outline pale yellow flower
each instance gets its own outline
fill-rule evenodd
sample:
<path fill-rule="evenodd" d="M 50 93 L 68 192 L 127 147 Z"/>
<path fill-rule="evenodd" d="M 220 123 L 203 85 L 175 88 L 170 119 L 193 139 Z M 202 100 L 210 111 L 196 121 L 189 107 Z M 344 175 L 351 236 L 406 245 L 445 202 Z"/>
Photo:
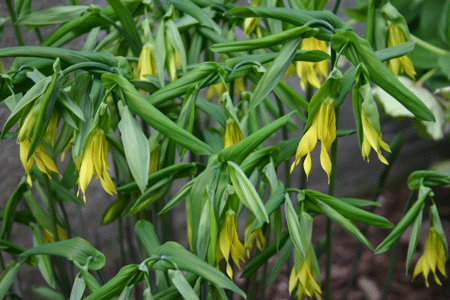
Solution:
<path fill-rule="evenodd" d="M 237 230 L 237 222 L 234 210 L 228 210 L 226 213 L 225 219 L 222 223 L 217 243 L 218 243 L 216 250 L 216 259 L 218 264 L 224 257 L 227 264 L 226 270 L 229 277 L 233 279 L 233 270 L 230 264 L 229 259 L 230 253 L 234 262 L 240 270 L 239 260 L 244 261 L 244 255 L 245 251 L 244 247 L 240 241 L 238 237 Z"/>
<path fill-rule="evenodd" d="M 321 142 L 321 148 L 320 159 L 322 167 L 328 176 L 328 181 L 329 183 L 332 166 L 330 158 L 328 154 L 332 144 L 336 138 L 336 120 L 334 106 L 334 99 L 326 98 L 322 103 L 311 125 L 301 139 L 296 152 L 295 160 L 291 167 L 291 173 L 299 162 L 302 157 L 306 155 L 303 166 L 307 177 L 309 176 L 312 165 L 310 152 L 314 149 L 319 139 Z"/>
<path fill-rule="evenodd" d="M 77 159 L 77 163 L 79 170 L 79 175 L 78 184 L 83 193 L 84 201 L 86 201 L 85 192 L 94 174 L 96 174 L 96 179 L 100 178 L 101 183 L 105 191 L 110 194 L 116 193 L 116 189 L 108 173 L 109 165 L 107 160 L 108 148 L 109 147 L 103 130 L 99 129 L 94 129 L 94 131 L 90 134 L 83 152 Z"/>
<path fill-rule="evenodd" d="M 244 33 L 248 36 L 250 36 L 252 32 L 256 30 L 256 34 L 258 38 L 262 38 L 262 34 L 260 26 L 260 18 L 258 17 L 249 17 L 251 18 L 246 18 L 244 21 Z M 260 4 L 261 0 L 252 0 L 250 6 L 252 7 L 256 7 L 260 6 Z"/>
<path fill-rule="evenodd" d="M 312 86 L 318 88 L 321 86 L 321 81 L 327 78 L 328 74 L 328 60 L 324 60 L 319 62 L 311 62 L 297 61 L 296 64 L 297 75 L 300 77 L 300 83 L 304 91 L 308 83 Z M 303 39 L 300 48 L 302 50 L 319 50 L 327 53 L 327 46 L 325 41 L 319 40 L 313 37 Z M 291 68 L 291 70 L 288 69 L 289 74 L 293 73 Z"/>
<path fill-rule="evenodd" d="M 299 268 L 294 267 L 291 272 L 289 282 L 289 293 L 292 294 L 293 290 L 297 287 L 296 295 L 297 299 L 301 300 L 304 295 L 312 298 L 314 296 L 320 300 L 322 291 L 320 287 L 315 280 L 313 272 L 311 268 L 311 263 L 310 254 L 308 251 L 307 259 L 302 262 Z"/>
<path fill-rule="evenodd" d="M 51 172 L 57 173 L 61 175 L 58 171 L 55 163 L 47 154 L 45 149 L 42 145 L 38 145 L 33 155 L 27 160 L 28 153 L 31 145 L 31 140 L 27 140 L 19 141 L 20 149 L 20 158 L 23 166 L 27 175 L 27 181 L 30 186 L 32 186 L 32 181 L 30 176 L 30 172 L 33 165 L 33 161 L 35 161 L 37 166 L 40 171 L 46 174 L 51 178 Z"/>
<path fill-rule="evenodd" d="M 53 233 L 44 227 L 42 225 L 41 228 L 43 231 L 43 235 L 44 243 L 46 244 L 55 242 Z M 58 224 L 56 224 L 57 234 L 59 240 L 61 241 L 63 240 L 67 240 L 67 237 L 65 232 L 62 226 Z"/>
<path fill-rule="evenodd" d="M 228 119 L 226 123 L 226 127 L 224 136 L 223 137 L 224 148 L 226 148 L 232 146 L 237 143 L 243 140 L 243 136 L 240 128 L 236 121 L 233 119 Z"/>
<path fill-rule="evenodd" d="M 413 80 L 416 74 L 414 68 L 413 63 L 407 55 L 403 55 L 403 56 L 389 60 L 388 64 L 388 68 L 396 77 L 400 73 L 405 73 L 409 75 Z M 387 41 L 387 47 L 391 47 L 399 45 L 405 43 L 405 36 L 402 30 L 398 25 L 391 24 L 388 26 Z"/>
<path fill-rule="evenodd" d="M 433 228 L 431 228 L 427 235 L 425 246 L 424 253 L 419 259 L 415 266 L 414 271 L 413 280 L 418 274 L 422 273 L 425 279 L 426 286 L 429 287 L 428 279 L 428 275 L 431 270 L 434 275 L 435 281 L 440 285 L 442 285 L 436 273 L 436 266 L 444 277 L 447 277 L 446 273 L 445 264 L 447 260 L 444 244 L 441 237 L 437 231 Z"/>
<path fill-rule="evenodd" d="M 207 100 L 211 100 L 214 96 L 216 93 L 219 100 L 222 96 L 227 90 L 231 89 L 230 88 L 230 83 L 226 83 L 227 87 L 221 82 L 217 83 L 210 86 L 209 85 L 206 96 Z M 241 92 L 246 90 L 244 82 L 242 78 L 236 78 L 234 84 L 234 95 L 239 95 L 240 93 Z"/>
<path fill-rule="evenodd" d="M 388 162 L 381 153 L 380 147 L 389 152 L 391 152 L 389 145 L 382 140 L 382 134 L 377 131 L 372 125 L 367 118 L 365 114 L 363 108 L 361 111 L 361 116 L 363 135 L 363 139 L 361 147 L 362 155 L 363 159 L 367 159 L 369 162 L 369 155 L 372 147 L 377 154 L 380 161 L 388 166 Z"/>
<path fill-rule="evenodd" d="M 147 43 L 145 44 L 144 44 L 142 49 L 140 55 L 137 68 L 136 71 L 135 78 L 142 80 L 149 80 L 144 76 L 147 75 L 157 75 L 156 61 L 154 53 L 154 45 L 150 44 L 151 43 Z"/>
<path fill-rule="evenodd" d="M 250 254 L 253 248 L 254 243 L 256 242 L 256 244 L 259 250 L 263 250 L 262 249 L 265 245 L 265 238 L 261 227 L 260 227 L 256 229 L 255 229 L 249 236 L 247 240 L 244 245 L 247 255 L 247 257 L 250 257 Z M 246 227 L 245 231 L 245 235 L 246 237 L 251 227 L 252 223 L 251 223 Z"/>

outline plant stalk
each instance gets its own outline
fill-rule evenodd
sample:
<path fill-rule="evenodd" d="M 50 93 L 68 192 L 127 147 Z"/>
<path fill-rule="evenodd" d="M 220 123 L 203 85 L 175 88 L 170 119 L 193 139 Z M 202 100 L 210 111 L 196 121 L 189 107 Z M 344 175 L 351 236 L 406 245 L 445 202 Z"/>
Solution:
<path fill-rule="evenodd" d="M 19 46 L 24 46 L 24 45 L 20 29 L 17 23 L 17 17 L 11 0 L 6 0 L 6 5 L 7 3 L 9 13 L 11 18 L 15 33 L 17 41 Z"/>

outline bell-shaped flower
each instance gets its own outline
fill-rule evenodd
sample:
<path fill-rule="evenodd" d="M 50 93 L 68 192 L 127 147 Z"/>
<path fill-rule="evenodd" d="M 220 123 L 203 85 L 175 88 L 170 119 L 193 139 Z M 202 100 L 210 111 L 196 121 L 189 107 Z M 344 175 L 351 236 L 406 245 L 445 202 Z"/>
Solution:
<path fill-rule="evenodd" d="M 369 120 L 366 116 L 364 109 L 361 109 L 361 121 L 363 133 L 363 138 L 361 146 L 361 150 L 363 159 L 367 159 L 369 162 L 369 155 L 372 147 L 377 154 L 380 161 L 388 166 L 388 162 L 385 158 L 381 153 L 380 147 L 389 152 L 391 151 L 389 145 L 382 140 L 382 135 L 380 131 L 376 130 Z"/>
<path fill-rule="evenodd" d="M 256 28 L 256 34 L 258 38 L 262 38 L 262 34 L 260 26 L 260 18 L 258 17 L 249 17 L 251 18 L 246 18 L 244 21 L 244 33 L 248 36 L 250 36 Z M 261 0 L 252 0 L 250 6 L 252 7 L 256 7 L 260 6 L 261 2 Z"/>
<path fill-rule="evenodd" d="M 225 258 L 227 265 L 226 270 L 229 277 L 233 279 L 233 270 L 230 264 L 229 258 L 230 254 L 234 262 L 240 270 L 239 260 L 244 261 L 244 255 L 245 251 L 243 246 L 238 237 L 237 228 L 237 222 L 234 210 L 229 209 L 226 213 L 225 218 L 222 223 L 217 243 L 216 254 L 216 259 L 218 263 Z"/>
<path fill-rule="evenodd" d="M 314 295 L 317 299 L 321 299 L 321 294 L 322 292 L 320 287 L 316 281 L 314 277 L 314 273 L 311 266 L 311 261 L 310 254 L 308 251 L 307 259 L 302 261 L 300 266 L 295 265 L 291 272 L 289 282 L 289 292 L 291 295 L 295 288 L 296 290 L 295 296 L 300 300 L 305 295 L 312 298 Z"/>
<path fill-rule="evenodd" d="M 144 44 L 139 57 L 138 64 L 136 71 L 136 73 L 134 77 L 140 80 L 149 80 L 144 76 L 147 75 L 153 75 L 157 76 L 157 72 L 156 61 L 154 53 L 154 45 L 150 43 L 145 43 L 147 44 Z"/>
<path fill-rule="evenodd" d="M 238 123 L 233 119 L 227 119 L 225 133 L 223 137 L 224 148 L 226 148 L 232 146 L 237 143 L 243 140 L 243 135 L 240 128 Z"/>
<path fill-rule="evenodd" d="M 324 60 L 319 62 L 312 62 L 296 61 L 296 68 L 297 74 L 300 78 L 300 83 L 303 90 L 305 90 L 307 83 L 314 87 L 319 88 L 321 85 L 321 81 L 328 76 L 328 60 Z M 300 50 L 319 50 L 327 53 L 327 46 L 325 41 L 319 40 L 314 37 L 302 39 Z M 292 75 L 292 68 L 288 69 L 288 73 Z"/>
<path fill-rule="evenodd" d="M 206 96 L 207 100 L 211 100 L 214 96 L 216 93 L 219 100 L 223 96 L 221 95 L 231 88 L 229 83 L 226 84 L 226 88 L 223 82 L 219 82 L 208 87 Z M 242 78 L 236 78 L 234 84 L 234 95 L 239 95 L 240 93 L 241 92 L 246 90 L 244 82 Z"/>
<path fill-rule="evenodd" d="M 429 287 L 428 274 L 432 271 L 436 282 L 440 285 L 442 284 L 438 277 L 436 273 L 436 267 L 446 278 L 446 272 L 445 265 L 447 258 L 443 240 L 439 233 L 432 227 L 429 231 L 426 239 L 424 253 L 419 259 L 415 266 L 414 271 L 413 278 L 422 273 L 425 279 L 426 286 Z"/>
<path fill-rule="evenodd" d="M 387 65 L 389 70 L 396 76 L 401 73 L 405 73 L 409 76 L 414 79 L 416 73 L 412 62 L 407 55 L 403 55 L 403 56 L 389 60 Z M 391 47 L 396 46 L 402 44 L 406 42 L 405 35 L 401 27 L 391 23 L 388 27 L 387 39 L 386 43 L 387 47 Z"/>
<path fill-rule="evenodd" d="M 85 192 L 94 174 L 96 175 L 96 179 L 100 179 L 102 186 L 106 192 L 112 195 L 112 193 L 116 193 L 116 189 L 108 173 L 109 167 L 107 157 L 109 144 L 107 143 L 104 131 L 100 129 L 94 129 L 88 137 L 82 154 L 77 159 L 77 164 L 79 171 L 79 175 L 78 184 L 83 193 L 84 201 L 86 201 Z"/>
<path fill-rule="evenodd" d="M 265 238 L 261 227 L 260 227 L 256 229 L 249 235 L 249 236 L 247 240 L 244 245 L 244 247 L 246 251 L 247 257 L 249 257 L 255 243 L 255 241 L 257 246 L 260 252 L 265 245 Z M 245 229 L 245 235 L 246 237 L 251 227 L 252 223 L 250 223 Z"/>
<path fill-rule="evenodd" d="M 328 153 L 332 144 L 336 138 L 336 119 L 334 107 L 334 99 L 330 98 L 326 98 L 322 103 L 318 111 L 314 117 L 312 124 L 304 134 L 297 148 L 295 160 L 291 167 L 291 173 L 302 157 L 306 155 L 303 165 L 307 178 L 309 175 L 311 170 L 312 164 L 310 152 L 314 149 L 318 141 L 321 140 L 321 148 L 320 159 L 322 167 L 328 176 L 328 183 L 330 180 L 330 176 L 332 168 L 332 163 Z"/>

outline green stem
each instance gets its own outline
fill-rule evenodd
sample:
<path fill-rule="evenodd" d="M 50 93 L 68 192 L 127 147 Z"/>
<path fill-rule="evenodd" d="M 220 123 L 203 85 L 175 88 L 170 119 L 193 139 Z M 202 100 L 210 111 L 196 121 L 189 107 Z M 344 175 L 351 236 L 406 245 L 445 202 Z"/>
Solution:
<path fill-rule="evenodd" d="M 287 187 L 290 187 L 291 183 L 291 175 L 290 171 L 289 160 L 285 161 L 285 182 Z M 285 114 L 283 105 L 280 99 L 276 96 L 275 96 L 277 104 L 278 105 L 279 117 L 283 116 Z M 284 141 L 287 141 L 289 138 L 288 133 L 287 124 L 281 128 L 282 130 L 282 137 Z"/>
<path fill-rule="evenodd" d="M 342 0 L 336 0 L 335 4 L 332 11 L 335 15 L 336 14 L 339 8 L 341 1 Z"/>
<path fill-rule="evenodd" d="M 8 8 L 9 13 L 11 18 L 15 33 L 19 46 L 23 46 L 24 45 L 20 29 L 17 23 L 17 19 L 13 5 L 11 0 L 6 0 L 6 1 Z"/>
<path fill-rule="evenodd" d="M 366 27 L 365 38 L 372 46 L 373 40 L 374 27 L 375 15 L 375 0 L 369 0 L 368 9 Z"/>
<path fill-rule="evenodd" d="M 386 300 L 388 295 L 394 267 L 398 252 L 399 244 L 400 239 L 395 242 L 395 243 L 392 249 L 391 255 L 390 262 L 385 279 L 382 290 L 380 298 L 380 300 Z M 415 193 L 414 191 L 411 191 L 406 204 L 403 211 L 402 216 L 402 217 L 407 213 L 411 206 L 412 206 Z"/>
<path fill-rule="evenodd" d="M 438 66 L 430 70 L 426 73 L 418 80 L 416 81 L 416 85 L 420 87 L 429 79 L 433 76 L 439 71 L 442 69 Z"/>
<path fill-rule="evenodd" d="M 411 34 L 410 33 L 411 38 L 415 43 L 421 47 L 434 53 L 438 55 L 449 55 L 450 53 L 450 51 L 445 50 L 439 47 L 437 47 L 425 41 L 424 41 L 417 37 Z"/>
<path fill-rule="evenodd" d="M 325 279 L 323 291 L 324 299 L 327 300 L 331 299 L 331 276 L 332 254 L 332 240 L 333 232 L 332 223 L 331 219 L 327 217 L 326 230 L 326 262 Z M 327 193 L 331 196 L 334 196 L 335 182 L 336 169 L 337 159 L 337 140 L 336 138 L 332 145 L 331 150 L 331 154 L 332 170 L 330 176 L 329 192 Z M 338 123 L 339 117 L 339 109 L 335 111 L 336 117 L 336 128 Z"/>

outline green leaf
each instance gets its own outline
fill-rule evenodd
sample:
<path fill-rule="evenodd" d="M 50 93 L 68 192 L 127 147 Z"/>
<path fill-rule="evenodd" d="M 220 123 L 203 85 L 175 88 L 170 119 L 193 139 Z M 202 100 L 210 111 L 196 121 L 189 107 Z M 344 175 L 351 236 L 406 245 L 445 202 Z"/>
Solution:
<path fill-rule="evenodd" d="M 240 295 L 244 298 L 246 298 L 245 293 L 234 284 L 230 279 L 217 269 L 197 257 L 197 256 L 190 252 L 180 245 L 174 242 L 168 242 L 158 248 L 155 252 L 160 258 L 160 260 L 149 263 L 149 268 L 160 270 L 174 269 L 173 264 L 175 264 L 178 269 L 188 271 L 196 274 L 211 282 L 218 287 L 228 289 Z"/>
<path fill-rule="evenodd" d="M 278 33 L 267 36 L 261 38 L 236 41 L 226 43 L 216 44 L 210 47 L 209 49 L 215 52 L 222 53 L 255 50 L 255 49 L 268 48 L 277 45 L 281 44 L 286 43 L 292 40 L 297 40 L 300 38 L 304 38 L 311 37 L 317 34 L 319 30 L 304 26 L 301 26 Z M 298 50 L 299 47 L 296 47 L 294 51 Z"/>
<path fill-rule="evenodd" d="M 298 220 L 298 217 L 293 206 L 290 197 L 286 192 L 285 199 L 285 210 L 286 220 L 288 227 L 289 233 L 292 241 L 296 249 L 297 249 L 305 260 L 307 256 L 307 248 L 305 247 L 303 237 L 302 239 L 300 224 Z"/>
<path fill-rule="evenodd" d="M 136 24 L 130 12 L 121 0 L 107 0 L 109 4 L 110 4 L 121 23 L 122 24 L 122 28 L 125 33 L 124 38 L 128 41 L 129 45 L 133 52 L 134 56 L 139 57 L 142 47 L 142 43 L 141 38 L 137 29 Z"/>
<path fill-rule="evenodd" d="M 380 228 L 389 228 L 393 227 L 393 224 L 383 217 L 367 211 L 358 208 L 334 197 L 312 190 L 305 190 L 306 196 L 310 199 L 316 199 L 321 201 L 325 203 L 345 218 L 379 227 Z"/>
<path fill-rule="evenodd" d="M 201 141 L 196 137 L 177 125 L 168 117 L 156 108 L 135 89 L 130 82 L 123 77 L 115 74 L 102 74 L 102 82 L 107 88 L 111 88 L 114 84 L 118 84 L 125 97 L 127 105 L 131 110 L 142 118 L 142 120 L 154 127 L 158 131 L 164 134 L 193 152 L 199 155 L 212 155 L 212 150 L 209 145 Z"/>
<path fill-rule="evenodd" d="M 432 191 L 430 188 L 423 188 L 420 194 L 418 199 L 412 207 L 408 211 L 399 222 L 388 236 L 379 244 L 375 250 L 375 254 L 383 253 L 389 250 L 392 245 L 398 240 L 410 224 L 415 220 L 417 216 L 420 212 L 422 208 L 422 204 Z"/>
<path fill-rule="evenodd" d="M 321 201 L 324 199 L 317 200 L 319 199 L 315 199 L 311 201 L 318 206 L 328 217 L 340 225 L 344 229 L 356 238 L 361 242 L 372 250 L 373 248 L 369 241 L 353 223 L 345 217 L 339 213 L 330 206 Z"/>
<path fill-rule="evenodd" d="M 23 257 L 27 257 L 37 255 L 55 255 L 64 257 L 69 260 L 77 262 L 81 265 L 85 266 L 88 265 L 88 268 L 92 270 L 97 270 L 103 267 L 106 261 L 105 255 L 99 251 L 92 247 L 90 243 L 79 237 L 77 237 L 72 239 L 68 240 L 51 243 L 36 247 L 28 250 L 24 252 L 19 256 Z"/>
<path fill-rule="evenodd" d="M 408 246 L 406 265 L 406 274 L 408 274 L 408 270 L 410 266 L 417 244 L 421 226 L 422 222 L 422 218 L 423 214 L 424 205 L 423 203 L 421 208 L 419 212 L 416 217 L 414 223 L 412 227 L 411 233 Z"/>
<path fill-rule="evenodd" d="M 262 201 L 258 193 L 253 185 L 239 166 L 235 163 L 231 161 L 227 161 L 228 165 L 228 172 L 236 193 L 242 202 L 255 216 L 257 220 L 262 223 L 265 222 L 269 223 L 269 218 Z"/>
<path fill-rule="evenodd" d="M 264 98 L 268 96 L 270 92 L 271 92 L 286 73 L 287 70 L 292 61 L 294 55 L 299 47 L 302 40 L 301 38 L 297 38 L 289 41 L 285 44 L 281 50 L 278 55 L 264 74 L 258 82 L 253 93 L 250 101 L 250 105 L 249 110 L 252 111 Z"/>
<path fill-rule="evenodd" d="M 150 161 L 150 151 L 146 136 L 142 131 L 139 125 L 128 109 L 128 107 L 123 105 L 121 101 L 119 101 L 119 111 L 121 118 L 118 127 L 120 131 L 126 159 L 132 174 L 142 194 L 143 193 L 147 184 Z"/>
<path fill-rule="evenodd" d="M 0 239 L 0 249 L 11 255 L 16 256 L 18 256 L 25 251 L 26 251 L 26 249 L 20 246 L 7 241 L 2 239 Z"/>
<path fill-rule="evenodd" d="M 80 300 L 82 297 L 86 287 L 86 283 L 84 278 L 82 275 L 82 273 L 78 273 L 76 277 L 75 276 L 74 284 L 73 284 L 70 296 L 70 300 Z"/>
<path fill-rule="evenodd" d="M 130 282 L 132 278 L 137 282 L 142 278 L 142 274 L 139 269 L 138 265 L 128 265 L 121 268 L 119 272 L 110 280 L 104 285 L 89 296 L 84 299 L 87 300 L 106 300 L 111 299 L 123 290 Z"/>
<path fill-rule="evenodd" d="M 182 11 L 187 14 L 191 16 L 197 20 L 201 26 L 205 26 L 215 30 L 220 36 L 221 32 L 221 29 L 217 23 L 203 10 L 193 2 L 188 0 L 172 0 L 170 3 L 178 10 Z"/>
<path fill-rule="evenodd" d="M 34 27 L 37 27 L 50 25 L 63 23 L 78 18 L 82 14 L 88 10 L 89 6 L 82 6 L 78 5 L 76 6 L 65 6 L 53 7 L 24 15 L 20 16 L 17 20 L 18 23 L 30 29 Z"/>
<path fill-rule="evenodd" d="M 32 288 L 34 293 L 44 299 L 53 300 L 65 300 L 64 296 L 58 292 L 46 286 L 33 286 Z"/>
<path fill-rule="evenodd" d="M 158 214 L 162 214 L 167 212 L 173 208 L 175 206 L 185 199 L 186 199 L 190 192 L 194 183 L 195 179 L 193 180 L 192 180 L 183 187 L 177 193 L 164 207 Z"/>
<path fill-rule="evenodd" d="M 427 121 L 434 121 L 434 117 L 432 113 L 420 100 L 417 96 L 416 96 L 402 84 L 399 81 L 376 56 L 373 52 L 371 47 L 368 41 L 356 35 L 355 33 L 347 31 L 348 32 L 339 32 L 334 35 L 331 41 L 331 45 L 334 50 L 338 52 L 342 51 L 342 52 L 356 67 L 361 61 L 370 73 L 371 80 L 395 98 L 418 118 Z M 345 44 L 349 45 L 344 47 Z"/>
<path fill-rule="evenodd" d="M 48 285 L 54 289 L 55 289 L 55 279 L 50 260 L 48 256 L 46 255 L 40 255 L 36 256 L 37 261 L 37 265 L 41 273 Z M 33 243 L 34 247 L 36 247 L 44 244 L 44 242 L 41 236 L 41 233 L 37 224 L 35 223 L 30 223 L 30 228 L 32 232 L 33 236 Z"/>
<path fill-rule="evenodd" d="M 190 285 L 183 275 L 180 270 L 172 270 L 168 269 L 168 274 L 173 283 L 183 298 L 184 299 L 194 300 L 199 299 L 199 298 L 192 287 Z"/>
<path fill-rule="evenodd" d="M 6 268 L 2 273 L 0 277 L 0 299 L 3 299 L 7 293 L 17 275 L 19 270 L 21 266 L 25 261 L 18 262 L 12 261 L 10 262 L 9 262 Z"/>
<path fill-rule="evenodd" d="M 12 225 L 14 221 L 14 217 L 16 212 L 18 203 L 22 198 L 23 193 L 28 190 L 28 186 L 25 179 L 23 177 L 11 195 L 6 204 L 3 212 L 3 216 L 1 232 L 0 237 L 1 239 L 5 239 L 11 232 Z"/>
<path fill-rule="evenodd" d="M 411 173 L 407 180 L 408 186 L 411 190 L 418 190 L 422 186 L 430 187 L 450 185 L 450 173 L 444 172 L 433 171 L 425 170 L 418 170 Z"/>
<path fill-rule="evenodd" d="M 151 256 L 155 249 L 161 245 L 153 225 L 149 222 L 144 220 L 140 220 L 136 222 L 135 227 L 135 232 L 138 239 L 139 239 L 143 246 L 148 256 Z"/>

